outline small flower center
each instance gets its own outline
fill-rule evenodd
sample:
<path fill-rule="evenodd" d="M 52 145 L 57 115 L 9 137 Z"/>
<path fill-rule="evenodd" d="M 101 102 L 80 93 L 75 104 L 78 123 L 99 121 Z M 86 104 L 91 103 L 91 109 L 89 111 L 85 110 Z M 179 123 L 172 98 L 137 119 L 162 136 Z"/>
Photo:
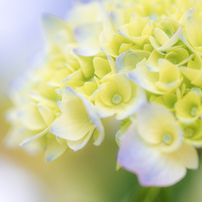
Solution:
<path fill-rule="evenodd" d="M 193 136 L 194 132 L 195 131 L 191 128 L 186 128 L 185 131 L 186 136 L 190 138 L 191 137 Z"/>
<path fill-rule="evenodd" d="M 198 110 L 197 107 L 193 107 L 191 111 L 191 115 L 194 116 L 196 116 Z"/>
<path fill-rule="evenodd" d="M 113 98 L 112 99 L 112 103 L 118 105 L 116 104 L 120 104 L 122 101 L 122 97 L 118 94 L 114 94 Z"/>
<path fill-rule="evenodd" d="M 169 134 L 165 134 L 167 135 L 164 135 L 162 139 L 163 143 L 167 144 L 165 145 L 170 145 L 172 143 L 173 139 L 171 135 Z"/>
<path fill-rule="evenodd" d="M 171 58 L 170 61 L 171 62 L 174 64 L 178 64 L 176 63 L 178 62 L 176 58 Z"/>

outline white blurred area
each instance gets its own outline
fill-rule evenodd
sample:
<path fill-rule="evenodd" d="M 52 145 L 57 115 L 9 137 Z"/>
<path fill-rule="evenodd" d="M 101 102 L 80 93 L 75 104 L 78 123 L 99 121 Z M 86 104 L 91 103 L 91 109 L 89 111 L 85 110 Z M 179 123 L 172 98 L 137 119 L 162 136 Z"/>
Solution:
<path fill-rule="evenodd" d="M 0 201 L 3 202 L 47 202 L 51 200 L 47 198 L 49 195 L 44 193 L 47 191 L 45 185 L 41 183 L 39 178 L 32 173 L 31 173 L 16 162 L 15 162 L 7 157 L 0 155 Z"/>
<path fill-rule="evenodd" d="M 44 44 L 44 38 L 43 31 L 41 23 L 41 18 L 44 13 L 50 13 L 64 18 L 69 8 L 82 0 L 0 0 L 0 79 L 1 83 L 0 88 L 1 98 L 3 99 L 2 94 L 6 91 L 8 87 L 9 81 L 17 76 L 20 72 L 28 67 L 33 56 L 37 54 L 37 52 L 43 48 Z"/>

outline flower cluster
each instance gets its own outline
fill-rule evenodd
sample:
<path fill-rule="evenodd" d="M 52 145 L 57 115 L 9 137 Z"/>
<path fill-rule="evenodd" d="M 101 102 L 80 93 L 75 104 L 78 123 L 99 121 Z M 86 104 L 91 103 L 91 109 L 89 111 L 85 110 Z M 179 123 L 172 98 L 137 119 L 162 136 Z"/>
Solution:
<path fill-rule="evenodd" d="M 101 120 L 112 115 L 121 123 L 116 135 L 116 141 L 120 147 L 118 152 L 117 163 L 122 167 L 136 174 L 142 186 L 169 186 L 174 184 L 185 176 L 187 168 L 195 170 L 198 166 L 198 155 L 196 149 L 202 147 L 202 57 L 202 0 L 189 0 L 185 2 L 178 0 L 169 0 L 165 1 L 153 0 L 129 0 L 125 1 L 111 0 L 100 3 L 91 3 L 77 6 L 69 12 L 66 20 L 50 15 L 45 15 L 43 21 L 48 41 L 48 52 L 43 64 L 40 68 L 31 71 L 30 76 L 21 85 L 15 83 L 15 87 L 12 91 L 11 96 L 14 106 L 7 114 L 7 118 L 13 126 L 6 139 L 6 145 L 15 146 L 19 144 L 28 152 L 33 153 L 44 151 L 47 161 L 52 161 L 63 153 L 69 148 L 75 151 L 83 148 L 92 138 L 95 145 L 100 145 L 104 137 L 104 128 Z"/>

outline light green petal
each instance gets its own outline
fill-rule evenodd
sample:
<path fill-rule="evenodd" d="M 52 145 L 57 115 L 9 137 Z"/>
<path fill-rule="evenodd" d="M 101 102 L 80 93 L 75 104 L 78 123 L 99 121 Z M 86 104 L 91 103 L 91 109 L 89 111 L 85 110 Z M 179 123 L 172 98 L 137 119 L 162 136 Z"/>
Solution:
<path fill-rule="evenodd" d="M 153 104 L 147 103 L 142 106 L 139 110 L 137 114 L 137 129 L 141 138 L 142 138 L 148 143 L 153 144 L 160 147 L 159 148 L 159 149 L 166 152 L 170 152 L 176 150 L 181 145 L 183 136 L 183 132 L 182 130 L 176 121 L 175 118 L 171 112 L 165 107 L 164 106 L 152 103 Z M 169 134 L 170 141 L 168 144 L 164 144 L 164 137 L 168 136 Z"/>
<path fill-rule="evenodd" d="M 193 122 L 201 115 L 201 102 L 199 97 L 196 93 L 192 92 L 190 92 L 186 95 L 180 100 L 176 103 L 175 108 L 176 112 L 176 116 L 178 117 L 180 121 L 186 124 Z"/>
<path fill-rule="evenodd" d="M 91 95 L 95 92 L 95 89 L 96 91 L 98 87 L 96 83 L 94 82 L 85 82 L 84 87 L 86 94 L 90 96 Z"/>
<path fill-rule="evenodd" d="M 103 118 L 111 116 L 115 114 L 116 113 L 116 109 L 112 106 L 107 105 L 103 102 L 99 96 L 97 96 L 95 100 L 95 105 L 98 113 L 101 118 Z"/>
<path fill-rule="evenodd" d="M 44 136 L 39 139 L 35 141 L 31 142 L 27 145 L 26 145 L 22 148 L 28 153 L 33 156 L 38 155 L 40 153 L 45 151 L 46 147 L 46 137 Z"/>
<path fill-rule="evenodd" d="M 100 78 L 102 78 L 103 77 L 111 71 L 111 68 L 108 61 L 105 59 L 97 57 L 96 56 L 93 60 L 94 67 L 95 71 L 95 74 Z"/>
<path fill-rule="evenodd" d="M 188 18 L 194 15 L 196 8 L 194 7 L 185 12 L 178 22 L 184 27 L 187 19 Z"/>
<path fill-rule="evenodd" d="M 159 59 L 158 61 L 159 67 L 159 80 L 160 82 L 171 83 L 179 79 L 180 77 L 180 72 L 177 66 L 172 64 L 172 63 L 167 60 L 163 59 Z"/>
<path fill-rule="evenodd" d="M 141 36 L 142 32 L 142 31 L 147 23 L 148 23 L 149 19 L 147 18 L 145 19 L 143 18 L 139 15 L 135 13 L 134 12 L 131 16 L 129 25 L 130 33 L 132 37 L 136 37 Z"/>
<path fill-rule="evenodd" d="M 60 144 L 56 141 L 56 137 L 54 135 L 50 134 L 48 134 L 47 139 L 47 145 L 45 153 L 45 158 L 47 162 L 53 161 L 54 160 L 63 154 L 67 149 L 68 148 L 66 143 Z"/>
<path fill-rule="evenodd" d="M 129 101 L 121 105 L 121 109 L 117 112 L 116 118 L 119 120 L 122 120 L 137 113 L 137 112 L 141 106 L 145 104 L 147 101 L 146 95 L 143 89 L 138 86 L 135 89 L 133 86 L 132 95 Z"/>
<path fill-rule="evenodd" d="M 89 141 L 95 128 L 95 126 L 92 126 L 88 133 L 82 138 L 78 140 L 75 141 L 67 140 L 67 144 L 69 147 L 70 148 L 75 151 L 79 151 L 78 150 L 83 148 Z"/>
<path fill-rule="evenodd" d="M 64 79 L 63 79 L 61 83 L 62 87 L 64 87 L 68 85 L 68 86 L 75 87 L 79 87 L 83 85 L 85 81 L 84 75 L 81 69 L 80 69 L 76 71 L 75 72 L 68 76 Z"/>
<path fill-rule="evenodd" d="M 61 111 L 62 111 L 62 115 L 54 122 L 50 130 L 53 134 L 64 139 L 72 141 L 76 141 L 79 140 L 85 136 L 90 130 L 92 126 L 96 127 L 99 130 L 100 134 L 100 139 L 103 140 L 104 136 L 104 129 L 99 117 L 96 112 L 93 104 L 86 98 L 80 94 L 75 91 L 71 88 L 67 86 L 64 93 L 63 100 L 58 104 Z"/>
<path fill-rule="evenodd" d="M 170 109 L 171 110 L 175 109 L 174 108 L 175 103 L 177 102 L 177 98 L 176 94 L 172 93 L 168 93 L 170 94 L 166 94 L 161 96 L 156 97 L 150 101 L 153 102 L 164 105 Z"/>
<path fill-rule="evenodd" d="M 30 137 L 25 140 L 18 145 L 23 146 L 27 146 L 33 142 L 34 142 L 41 138 L 42 137 L 44 137 L 49 132 L 50 126 L 48 127 L 44 130 L 41 132 L 37 134 L 34 134 L 34 137 L 32 134 L 32 137 Z"/>
<path fill-rule="evenodd" d="M 79 55 L 73 52 L 72 53 L 72 54 L 78 61 L 80 65 L 82 71 L 84 75 L 84 77 L 88 79 L 92 77 L 93 75 L 94 70 L 93 65 L 93 58 L 91 57 L 87 57 Z"/>
<path fill-rule="evenodd" d="M 114 95 L 114 94 L 118 93 L 118 85 L 117 87 L 116 83 L 110 82 L 106 82 L 99 86 L 99 96 L 103 103 L 104 103 L 109 106 L 112 106 L 112 104 L 113 106 L 112 99 Z"/>
<path fill-rule="evenodd" d="M 159 81 L 155 83 L 156 87 L 157 87 L 162 91 L 165 93 L 169 93 L 172 92 L 179 87 L 182 82 L 183 78 L 182 78 L 178 80 L 170 83 L 159 82 Z"/>
<path fill-rule="evenodd" d="M 169 38 L 164 31 L 157 27 L 157 28 L 154 29 L 154 36 L 158 42 L 159 42 L 161 46 L 164 45 L 168 40 L 169 42 Z"/>
<path fill-rule="evenodd" d="M 57 107 L 57 102 L 51 99 L 49 99 L 46 97 L 37 93 L 33 93 L 33 92 L 29 94 L 31 98 L 32 99 L 36 102 L 38 102 L 44 104 L 46 106 L 51 108 L 52 109 L 58 108 Z"/>
<path fill-rule="evenodd" d="M 40 103 L 39 102 L 38 107 L 39 111 L 41 115 L 43 118 L 43 119 L 47 126 L 48 126 L 54 121 L 56 117 L 55 114 L 51 109 L 44 105 Z"/>
<path fill-rule="evenodd" d="M 100 116 L 102 117 L 106 117 L 114 115 L 116 115 L 116 118 L 120 120 L 124 119 L 133 114 L 137 112 L 138 108 L 146 101 L 146 96 L 143 90 L 135 85 L 135 84 L 131 82 L 127 82 L 129 81 L 125 76 L 120 74 L 115 75 L 107 78 L 106 80 L 108 80 L 111 78 L 116 79 L 116 82 L 121 82 L 116 84 L 117 89 L 116 90 L 118 91 L 113 91 L 110 93 L 108 93 L 110 88 L 112 88 L 113 84 L 112 82 L 102 83 L 101 88 L 102 86 L 106 87 L 104 91 L 98 91 L 99 95 L 96 97 L 95 101 L 95 105 L 97 109 Z M 121 96 L 121 98 L 120 102 L 116 103 L 113 100 L 115 95 Z M 126 89 L 122 88 L 125 84 Z M 103 90 L 102 88 L 99 89 Z"/>
<path fill-rule="evenodd" d="M 127 76 L 126 76 L 122 74 L 115 74 L 113 75 L 112 75 L 108 77 L 103 79 L 102 81 L 105 82 L 111 82 L 115 84 L 116 86 L 117 91 L 115 92 L 114 90 L 114 94 L 115 93 L 119 94 L 122 98 L 124 102 L 126 102 L 130 99 L 131 95 L 131 87 L 132 89 L 130 81 Z M 111 88 L 109 87 L 110 90 L 112 88 L 115 90 L 115 87 L 111 87 Z M 107 89 L 106 92 L 107 94 Z"/>
<path fill-rule="evenodd" d="M 59 103 L 59 107 L 63 113 L 61 117 L 60 117 L 56 120 L 51 128 L 51 132 L 55 135 L 61 138 L 68 140 L 78 140 L 84 137 L 85 135 L 90 129 L 93 124 L 93 123 L 89 121 L 89 118 L 87 113 L 84 107 L 81 102 L 69 101 L 64 101 Z"/>
<path fill-rule="evenodd" d="M 202 69 L 199 71 L 198 71 L 196 76 L 192 81 L 191 83 L 197 86 L 202 86 Z"/>
<path fill-rule="evenodd" d="M 123 136 L 124 138 L 124 134 L 127 130 L 131 124 L 131 121 L 129 121 L 123 125 L 117 132 L 115 136 L 117 144 L 120 146 L 120 141 L 121 143 Z"/>
<path fill-rule="evenodd" d="M 119 54 L 121 54 L 129 50 L 130 50 L 130 49 L 132 45 L 127 43 L 122 43 L 120 46 L 119 50 Z"/>
<path fill-rule="evenodd" d="M 103 28 L 105 36 L 107 40 L 107 41 L 111 41 L 113 37 L 114 34 L 117 33 L 116 29 L 108 13 L 105 13 L 103 21 Z"/>
<path fill-rule="evenodd" d="M 99 146 L 103 140 L 103 135 L 100 130 L 96 129 L 95 129 L 93 133 L 94 144 L 93 142 L 93 144 L 97 146 Z"/>
<path fill-rule="evenodd" d="M 40 113 L 37 105 L 33 103 L 30 104 L 21 108 L 18 113 L 18 117 L 21 122 L 28 128 L 32 130 L 42 130 L 46 128 L 47 126 L 43 119 L 43 118 Z"/>
<path fill-rule="evenodd" d="M 182 34 L 182 29 L 183 29 L 181 25 L 179 25 L 179 27 L 175 34 L 165 43 L 163 45 L 159 45 L 155 38 L 151 36 L 149 38 L 152 45 L 155 49 L 155 50 L 159 52 L 163 52 L 168 50 L 179 40 L 180 36 L 181 32 Z M 165 41 L 164 39 L 163 41 Z"/>
<path fill-rule="evenodd" d="M 129 36 L 132 35 L 136 35 L 135 33 L 133 34 L 130 32 L 130 26 L 128 25 L 124 25 L 118 29 L 118 33 L 124 37 L 132 41 L 133 43 L 141 45 L 148 37 L 149 36 L 141 36 L 141 32 L 139 36 Z"/>
<path fill-rule="evenodd" d="M 122 52 L 120 52 L 121 43 L 122 44 L 131 44 L 132 47 L 132 45 L 131 41 L 126 38 L 125 38 L 119 34 L 114 34 L 112 40 L 106 43 L 101 46 L 101 51 L 102 51 L 109 55 L 114 57 L 118 57 Z M 126 51 L 125 49 L 124 51 Z"/>
<path fill-rule="evenodd" d="M 202 30 L 202 20 L 198 18 L 191 16 L 187 18 L 185 25 L 185 32 L 188 40 L 191 44 L 193 47 L 197 47 L 202 45 L 202 43 L 199 39 L 198 36 Z"/>
<path fill-rule="evenodd" d="M 192 56 L 193 58 L 193 54 L 190 58 L 189 55 L 189 54 L 187 50 L 183 48 L 180 48 L 176 49 L 177 50 L 171 52 L 166 55 L 165 59 L 168 60 L 174 64 L 178 64 L 180 66 L 184 64 L 189 61 Z"/>
<path fill-rule="evenodd" d="M 71 22 L 72 27 L 74 27 L 80 24 L 84 24 L 84 23 L 93 21 L 98 20 L 98 21 L 102 20 L 102 13 L 103 11 L 99 3 L 100 2 L 91 2 L 84 4 L 82 4 L 78 2 L 78 4 L 71 9 L 68 10 L 67 14 L 67 18 L 69 22 L 70 24 Z"/>
<path fill-rule="evenodd" d="M 183 74 L 185 76 L 191 81 L 195 79 L 193 78 L 196 78 L 199 72 L 199 70 L 198 69 L 194 69 L 188 68 L 184 66 L 182 66 L 180 67 Z"/>
<path fill-rule="evenodd" d="M 116 72 L 119 73 L 117 72 L 123 73 L 121 72 L 127 73 L 132 70 L 136 68 L 136 65 L 140 62 L 145 58 L 148 58 L 150 54 L 150 52 L 146 51 L 139 51 L 135 52 L 127 51 L 118 56 L 116 60 Z"/>
<path fill-rule="evenodd" d="M 115 66 L 115 62 L 113 58 L 109 55 L 107 55 L 108 61 L 110 65 L 112 74 L 115 74 L 116 72 Z"/>
<path fill-rule="evenodd" d="M 146 67 L 146 60 L 144 60 L 140 63 L 139 63 L 137 67 L 133 71 L 129 72 L 129 78 L 144 89 L 155 94 L 164 94 L 155 84 L 159 79 L 159 73 L 155 72 L 153 72 L 149 71 Z"/>
<path fill-rule="evenodd" d="M 192 169 L 197 169 L 199 165 L 198 153 L 197 153 L 196 149 L 192 146 L 188 144 L 185 142 L 184 141 L 180 148 L 176 151 L 175 152 L 173 155 L 177 157 L 179 162 L 184 166 L 187 168 Z"/>
<path fill-rule="evenodd" d="M 12 149 L 18 148 L 20 143 L 26 140 L 26 139 L 36 135 L 38 133 L 35 131 L 29 130 L 26 128 L 18 124 L 16 124 L 12 126 L 8 132 L 8 133 L 4 141 L 5 146 Z"/>
<path fill-rule="evenodd" d="M 146 63 L 146 65 L 147 69 L 154 72 L 158 72 L 159 70 L 158 64 L 158 60 L 161 58 L 164 58 L 164 55 L 161 54 L 155 50 L 153 50 L 148 59 Z"/>
<path fill-rule="evenodd" d="M 190 144 L 197 148 L 201 148 L 202 146 L 202 120 L 200 119 L 199 119 L 194 122 L 190 124 L 182 124 L 183 130 L 184 128 L 185 137 L 185 141 Z"/>
<path fill-rule="evenodd" d="M 186 36 L 185 31 L 183 30 L 180 35 L 180 38 L 183 43 L 195 54 L 197 54 L 197 53 L 201 55 L 201 53 L 200 52 L 196 52 L 198 51 L 192 47 L 188 41 L 187 37 Z"/>

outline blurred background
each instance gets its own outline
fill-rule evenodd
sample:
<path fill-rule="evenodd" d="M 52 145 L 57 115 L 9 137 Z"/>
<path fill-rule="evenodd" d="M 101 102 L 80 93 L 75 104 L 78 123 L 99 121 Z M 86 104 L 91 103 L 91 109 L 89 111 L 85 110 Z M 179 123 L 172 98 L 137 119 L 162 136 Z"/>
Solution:
<path fill-rule="evenodd" d="M 18 150 L 9 150 L 4 147 L 3 140 L 9 128 L 3 117 L 5 112 L 11 105 L 7 96 L 9 82 L 32 65 L 35 57 L 43 50 L 45 39 L 41 22 L 41 17 L 43 13 L 50 13 L 64 18 L 70 8 L 80 1 L 73 0 L 45 0 L 41 1 L 31 0 L 0 0 L 0 79 L 1 83 L 0 88 L 0 161 L 0 201 L 3 202 L 125 202 L 136 201 L 141 202 L 158 201 L 162 201 L 165 194 L 171 201 L 180 202 L 202 202 L 202 171 L 201 167 L 196 171 L 188 171 L 188 175 L 180 183 L 169 189 L 162 189 L 162 194 L 150 196 L 148 190 L 139 186 L 135 175 L 128 172 L 122 169 L 116 172 L 116 153 L 118 148 L 114 140 L 115 131 L 110 126 L 114 120 L 105 120 L 107 134 L 103 144 L 99 147 L 89 144 L 81 151 L 75 152 L 69 151 L 56 160 L 50 163 L 46 163 L 43 154 L 39 155 L 35 157 L 31 157 L 24 153 L 20 147 Z M 145 199 L 141 198 L 140 194 L 149 196 Z"/>

